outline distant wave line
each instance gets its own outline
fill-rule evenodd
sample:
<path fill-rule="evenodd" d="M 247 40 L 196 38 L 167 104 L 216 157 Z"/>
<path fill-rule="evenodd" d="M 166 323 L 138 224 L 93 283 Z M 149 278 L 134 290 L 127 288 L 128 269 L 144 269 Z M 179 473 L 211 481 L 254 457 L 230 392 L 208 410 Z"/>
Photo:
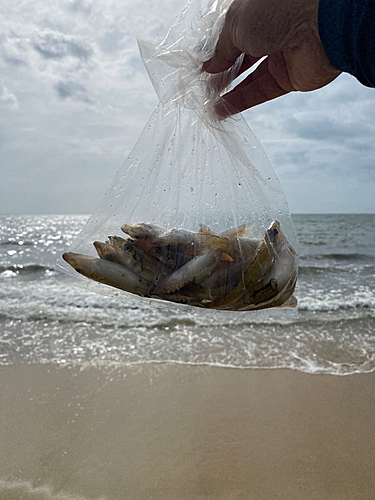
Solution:
<path fill-rule="evenodd" d="M 37 244 L 37 242 L 29 241 L 28 240 L 24 241 L 23 240 L 18 241 L 16 240 L 10 239 L 2 242 L 0 242 L 0 246 L 15 246 L 13 245 L 22 246 L 33 246 Z"/>
<path fill-rule="evenodd" d="M 33 264 L 25 265 L 20 264 L 18 265 L 4 266 L 0 266 L 0 273 L 2 273 L 6 271 L 10 271 L 19 274 L 37 273 L 49 271 L 53 271 L 53 267 L 50 267 L 37 264 Z"/>
<path fill-rule="evenodd" d="M 301 257 L 304 258 L 324 259 L 341 260 L 375 260 L 375 256 L 370 254 L 363 253 L 359 253 L 353 252 L 355 253 L 338 253 L 316 254 L 309 254 Z"/>

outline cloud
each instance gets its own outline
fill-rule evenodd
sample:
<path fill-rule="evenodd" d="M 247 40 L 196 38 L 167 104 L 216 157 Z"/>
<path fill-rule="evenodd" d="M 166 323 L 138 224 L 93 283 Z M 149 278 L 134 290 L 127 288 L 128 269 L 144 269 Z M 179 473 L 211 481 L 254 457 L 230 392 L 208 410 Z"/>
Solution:
<path fill-rule="evenodd" d="M 321 112 L 317 116 L 313 117 L 308 120 L 287 119 L 285 125 L 286 125 L 285 129 L 293 134 L 297 137 L 309 140 L 316 140 L 326 142 L 342 143 L 343 140 L 369 136 L 373 133 L 368 127 L 348 122 L 347 123 L 323 116 Z"/>
<path fill-rule="evenodd" d="M 12 189 L 0 183 L 0 211 L 24 212 L 44 210 L 48 212 L 93 210 L 140 133 L 158 100 L 139 55 L 136 39 L 152 40 L 156 35 L 163 36 L 181 12 L 186 0 L 158 0 L 109 2 L 105 0 L 38 0 L 8 3 L 4 0 L 0 24 L 0 125 L 2 131 L 0 149 L 0 175 L 2 179 L 12 179 Z M 347 74 L 321 90 L 310 93 L 292 93 L 244 113 L 249 125 L 261 141 L 282 183 L 294 211 L 348 211 L 365 211 L 374 206 L 375 177 L 374 173 L 375 143 L 373 139 L 375 131 L 375 90 L 364 87 Z M 85 196 L 77 177 L 91 181 L 85 184 Z M 67 168 L 73 175 L 66 176 Z"/>
<path fill-rule="evenodd" d="M 17 109 L 18 107 L 18 100 L 15 94 L 12 93 L 8 90 L 3 81 L 0 81 L 0 107 L 5 106 L 10 108 L 11 109 Z"/>
<path fill-rule="evenodd" d="M 85 87 L 85 86 L 79 83 L 71 81 L 60 81 L 55 86 L 58 94 L 61 99 L 73 98 L 74 99 L 88 104 L 92 104 L 96 101 L 89 93 Z"/>
<path fill-rule="evenodd" d="M 82 0 L 74 0 L 67 5 L 67 10 L 73 13 L 82 13 L 86 15 L 91 15 L 92 5 L 90 2 L 85 2 Z"/>
<path fill-rule="evenodd" d="M 14 34 L 8 36 L 4 34 L 0 36 L 0 54 L 2 54 L 4 60 L 9 64 L 16 67 L 27 66 L 27 62 L 25 59 L 26 54 L 25 45 L 22 39 Z"/>
<path fill-rule="evenodd" d="M 6 55 L 4 55 L 4 58 L 7 63 L 14 66 L 27 66 L 27 62 L 19 58 Z"/>
<path fill-rule="evenodd" d="M 121 50 L 128 45 L 131 40 L 132 42 L 132 37 L 128 34 L 123 32 L 116 27 L 114 27 L 104 33 L 104 35 L 99 39 L 98 43 L 101 49 L 105 53 L 112 53 Z"/>
<path fill-rule="evenodd" d="M 81 60 L 86 61 L 93 55 L 93 51 L 88 44 L 77 37 L 54 31 L 48 31 L 48 32 L 38 35 L 37 36 L 33 43 L 34 49 L 39 52 L 44 59 L 53 59 L 60 60 L 69 56 L 77 58 Z"/>

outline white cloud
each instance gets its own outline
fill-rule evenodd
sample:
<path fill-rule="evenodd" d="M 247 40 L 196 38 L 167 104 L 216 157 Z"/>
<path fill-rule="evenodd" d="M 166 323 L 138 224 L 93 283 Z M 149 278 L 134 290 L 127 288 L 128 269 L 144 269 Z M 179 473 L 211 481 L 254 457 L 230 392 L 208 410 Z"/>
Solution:
<path fill-rule="evenodd" d="M 57 211 L 93 211 L 158 101 L 138 52 L 136 37 L 148 40 L 165 34 L 184 6 L 185 0 L 125 0 L 118 2 L 103 0 L 27 0 L 20 2 L 0 1 L 0 73 L 3 81 L 0 85 L 0 136 L 1 178 L 8 180 L 0 185 L 0 212 Z M 375 210 L 370 193 L 374 191 L 375 125 L 375 90 L 363 87 L 350 76 L 342 76 L 326 88 L 307 94 L 292 94 L 248 111 L 245 115 L 251 127 L 261 140 L 287 193 L 293 211 L 305 211 L 348 211 Z"/>
<path fill-rule="evenodd" d="M 73 13 L 81 13 L 85 15 L 90 15 L 92 8 L 92 3 L 90 2 L 86 2 L 82 0 L 75 0 L 73 1 L 68 3 L 67 6 L 67 10 Z"/>
<path fill-rule="evenodd" d="M 11 109 L 17 109 L 18 107 L 18 101 L 16 95 L 15 95 L 8 90 L 3 81 L 0 81 L 0 106 L 6 106 L 10 108 Z"/>
<path fill-rule="evenodd" d="M 59 95 L 61 99 L 72 98 L 85 103 L 92 104 L 96 101 L 92 98 L 87 90 L 82 84 L 71 81 L 61 81 L 56 84 L 56 88 Z"/>
<path fill-rule="evenodd" d="M 93 52 L 90 46 L 77 36 L 67 35 L 63 33 L 49 30 L 41 34 L 37 34 L 33 42 L 33 46 L 44 59 L 63 59 L 68 56 L 77 58 L 86 61 L 92 56 Z"/>

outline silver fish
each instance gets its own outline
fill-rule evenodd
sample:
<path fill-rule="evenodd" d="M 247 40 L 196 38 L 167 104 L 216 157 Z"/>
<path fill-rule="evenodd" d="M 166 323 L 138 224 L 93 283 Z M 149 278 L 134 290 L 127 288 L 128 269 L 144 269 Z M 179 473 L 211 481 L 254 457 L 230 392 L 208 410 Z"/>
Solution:
<path fill-rule="evenodd" d="M 212 234 L 208 227 L 201 225 L 201 233 L 175 229 L 167 232 L 156 226 L 144 224 L 123 225 L 123 230 L 129 235 L 126 239 L 115 236 L 109 236 L 106 242 L 93 242 L 100 258 L 95 258 L 69 252 L 62 256 L 76 270 L 90 279 L 118 288 L 137 295 L 207 308 L 235 311 L 262 309 L 270 307 L 295 307 L 296 301 L 293 295 L 297 277 L 298 257 L 281 231 L 279 222 L 274 221 L 267 230 L 261 240 L 250 239 L 238 235 L 247 233 L 245 226 L 228 230 L 226 236 Z"/>
<path fill-rule="evenodd" d="M 141 223 L 135 224 L 124 224 L 121 228 L 122 231 L 131 237 L 135 239 L 147 239 L 151 241 L 155 238 L 160 236 L 165 233 L 165 230 L 155 225 L 151 224 Z"/>
<path fill-rule="evenodd" d="M 161 277 L 172 273 L 172 269 L 164 264 L 159 260 L 154 258 L 139 250 L 136 245 L 136 241 L 131 238 L 126 239 L 116 236 L 109 236 L 106 243 L 99 242 L 97 241 L 93 243 L 98 253 L 99 257 L 103 258 L 107 260 L 121 264 L 138 274 L 144 279 L 153 282 Z"/>
<path fill-rule="evenodd" d="M 259 245 L 256 257 L 246 270 L 241 283 L 231 292 L 224 298 L 219 307 L 225 309 L 245 310 L 260 309 L 268 307 L 276 307 L 280 306 L 290 298 L 294 290 L 297 278 L 298 260 L 296 253 L 280 230 L 280 224 L 275 220 L 267 230 L 264 237 Z"/>
<path fill-rule="evenodd" d="M 220 264 L 222 252 L 221 250 L 216 250 L 194 258 L 174 272 L 168 276 L 160 280 L 156 286 L 152 290 L 153 294 L 164 293 L 172 293 L 177 291 L 190 284 L 194 283 L 198 284 L 213 274 Z"/>
<path fill-rule="evenodd" d="M 198 233 L 179 229 L 173 229 L 156 238 L 151 242 L 155 246 L 162 248 L 167 247 L 181 254 L 196 256 L 205 254 L 215 250 L 222 250 L 225 260 L 232 261 L 238 261 L 243 260 L 254 254 L 259 242 L 258 240 L 253 240 L 245 238 L 223 237 L 206 231 Z"/>
<path fill-rule="evenodd" d="M 75 269 L 79 273 L 92 280 L 142 296 L 149 296 L 150 283 L 142 278 L 137 274 L 133 272 L 128 268 L 118 263 L 109 261 L 105 259 L 88 256 L 71 252 L 63 253 L 63 259 Z"/>
<path fill-rule="evenodd" d="M 160 293 L 156 295 L 152 294 L 150 283 L 124 265 L 102 258 L 96 258 L 71 252 L 63 253 L 63 259 L 79 273 L 92 280 L 139 296 L 171 301 L 176 303 L 199 307 L 203 307 L 202 303 L 200 298 L 188 293 L 175 293 L 172 295 Z"/>
<path fill-rule="evenodd" d="M 199 224 L 200 228 L 199 233 L 215 235 L 218 235 L 222 237 L 232 237 L 236 238 L 244 236 L 251 239 L 255 225 L 256 224 L 252 223 L 250 224 L 244 224 L 237 227 L 228 229 L 223 231 L 219 233 L 215 233 L 207 226 L 203 224 Z"/>

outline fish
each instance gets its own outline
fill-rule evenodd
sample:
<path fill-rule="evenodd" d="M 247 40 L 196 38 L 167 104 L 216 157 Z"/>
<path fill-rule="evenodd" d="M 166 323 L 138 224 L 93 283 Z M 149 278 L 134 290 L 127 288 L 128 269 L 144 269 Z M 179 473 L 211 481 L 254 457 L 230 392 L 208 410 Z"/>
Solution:
<path fill-rule="evenodd" d="M 62 256 L 75 270 L 92 280 L 141 296 L 206 308 L 233 311 L 242 311 L 262 309 L 270 307 L 295 307 L 297 301 L 293 295 L 297 278 L 298 256 L 281 230 L 279 222 L 273 221 L 260 240 L 241 236 L 233 237 L 229 234 L 248 234 L 246 225 L 228 230 L 225 237 L 214 234 L 208 227 L 201 224 L 199 233 L 178 229 L 166 231 L 157 226 L 146 224 L 126 224 L 121 227 L 128 237 L 108 236 L 107 242 L 93 241 L 99 258 L 68 252 Z M 198 250 L 193 253 L 191 246 Z"/>
<path fill-rule="evenodd" d="M 155 239 L 163 236 L 166 231 L 160 227 L 150 224 L 143 223 L 141 224 L 124 224 L 120 229 L 130 237 L 135 248 L 137 248 L 142 253 L 159 260 L 164 264 L 174 270 L 179 268 L 193 258 L 193 255 L 183 254 L 173 249 L 168 244 L 162 247 L 155 243 Z"/>
<path fill-rule="evenodd" d="M 171 274 L 173 270 L 169 267 L 165 265 L 159 260 L 151 257 L 137 249 L 132 238 L 124 239 L 117 236 L 109 236 L 107 242 L 103 243 L 96 240 L 93 244 L 100 258 L 108 260 L 124 266 L 128 268 L 133 272 L 139 274 L 143 279 L 147 280 L 151 283 L 163 276 Z"/>
<path fill-rule="evenodd" d="M 260 309 L 268 307 L 277 307 L 281 305 L 289 299 L 294 291 L 297 279 L 298 259 L 296 253 L 280 229 L 280 223 L 274 220 L 267 230 L 262 240 L 259 245 L 255 259 L 248 266 L 241 282 L 222 301 L 219 307 L 225 309 L 234 307 L 237 310 L 245 310 Z"/>
<path fill-rule="evenodd" d="M 222 237 L 242 237 L 240 236 L 252 237 L 255 224 L 251 223 L 252 224 L 244 224 L 237 227 L 228 229 L 223 231 L 219 233 L 215 233 L 207 226 L 203 224 L 199 224 L 200 228 L 199 233 L 215 235 L 218 235 Z"/>
<path fill-rule="evenodd" d="M 228 229 L 224 231 L 219 234 L 221 237 L 232 237 L 237 238 L 241 237 L 252 238 L 253 236 L 253 231 L 255 227 L 255 223 L 251 223 L 249 224 L 244 224 L 237 227 Z"/>
<path fill-rule="evenodd" d="M 181 304 L 197 307 L 205 307 L 200 297 L 195 297 L 195 290 L 193 295 L 187 286 L 187 293 L 174 293 L 173 296 L 163 293 L 153 294 L 151 285 L 149 281 L 144 279 L 124 265 L 118 263 L 104 258 L 98 258 L 71 252 L 67 252 L 63 254 L 63 259 L 79 273 L 89 279 L 130 293 L 138 296 L 170 301 Z"/>
<path fill-rule="evenodd" d="M 164 293 L 172 293 L 192 283 L 199 283 L 213 274 L 219 265 L 221 260 L 221 256 L 222 252 L 219 250 L 215 250 L 208 253 L 194 258 L 176 271 L 164 278 L 160 280 L 156 286 L 152 289 L 153 294 Z"/>
<path fill-rule="evenodd" d="M 94 281 L 108 285 L 143 297 L 149 296 L 150 286 L 150 282 L 141 278 L 139 275 L 133 272 L 128 268 L 118 263 L 101 258 L 97 258 L 71 252 L 65 252 L 62 257 L 65 261 L 74 268 L 77 272 Z"/>
<path fill-rule="evenodd" d="M 211 229 L 203 224 L 199 224 L 200 227 L 199 232 L 200 233 L 204 234 L 217 235 Z"/>
<path fill-rule="evenodd" d="M 221 250 L 225 255 L 224 260 L 233 261 L 245 260 L 249 255 L 253 255 L 260 241 L 244 238 L 224 237 L 206 232 L 196 233 L 192 231 L 177 229 L 173 229 L 154 239 L 152 244 L 160 248 L 169 248 L 180 254 L 190 255 L 194 257 L 208 253 L 214 250 Z"/>
<path fill-rule="evenodd" d="M 124 224 L 121 228 L 122 231 L 131 237 L 135 239 L 147 239 L 151 241 L 155 238 L 160 236 L 165 233 L 165 230 L 153 224 L 141 223 L 134 224 Z"/>

